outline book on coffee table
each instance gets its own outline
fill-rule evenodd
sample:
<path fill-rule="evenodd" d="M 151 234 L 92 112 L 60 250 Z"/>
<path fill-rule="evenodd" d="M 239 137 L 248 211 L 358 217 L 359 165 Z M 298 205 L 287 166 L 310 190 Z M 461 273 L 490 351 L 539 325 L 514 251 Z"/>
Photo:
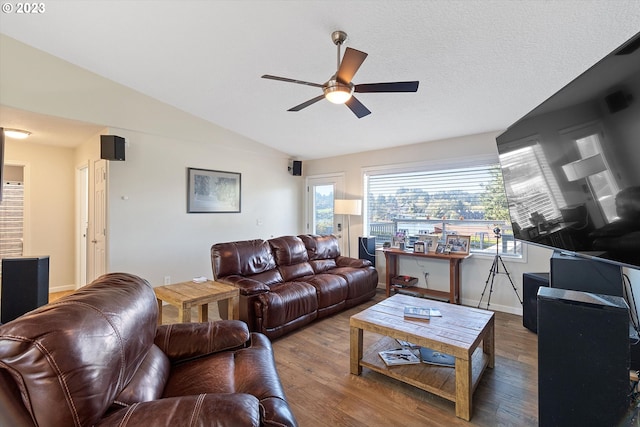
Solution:
<path fill-rule="evenodd" d="M 435 351 L 431 349 L 424 347 L 420 347 L 419 352 L 423 363 L 441 366 L 450 367 L 455 367 L 455 357 L 448 354 Z"/>
<path fill-rule="evenodd" d="M 441 317 L 442 315 L 438 309 L 417 307 L 406 306 L 404 309 L 404 317 L 411 319 L 429 319 L 432 317 Z"/>
<path fill-rule="evenodd" d="M 404 348 L 398 348 L 379 352 L 380 356 L 386 365 L 391 366 L 397 365 L 414 364 L 418 364 L 422 362 L 415 352 L 410 349 Z"/>

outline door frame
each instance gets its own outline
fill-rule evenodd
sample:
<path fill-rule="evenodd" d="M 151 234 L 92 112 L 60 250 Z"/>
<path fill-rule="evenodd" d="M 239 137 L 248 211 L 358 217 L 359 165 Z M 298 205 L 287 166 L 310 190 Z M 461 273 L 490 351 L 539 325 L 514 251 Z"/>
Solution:
<path fill-rule="evenodd" d="M 305 233 L 312 233 L 312 223 L 314 215 L 313 208 L 314 210 L 313 196 L 310 190 L 311 186 L 326 185 L 334 185 L 334 199 L 344 198 L 345 190 L 345 172 L 327 174 L 313 175 L 305 177 L 304 211 L 305 225 Z M 337 219 L 334 214 L 334 230 L 337 230 L 334 234 L 339 240 L 341 253 L 346 253 L 346 242 L 342 235 L 342 230 L 338 230 L 337 224 L 344 222 L 342 218 Z"/>
<path fill-rule="evenodd" d="M 88 273 L 89 225 L 89 178 L 90 174 L 88 161 L 76 166 L 76 281 L 76 289 L 83 287 L 87 284 Z"/>

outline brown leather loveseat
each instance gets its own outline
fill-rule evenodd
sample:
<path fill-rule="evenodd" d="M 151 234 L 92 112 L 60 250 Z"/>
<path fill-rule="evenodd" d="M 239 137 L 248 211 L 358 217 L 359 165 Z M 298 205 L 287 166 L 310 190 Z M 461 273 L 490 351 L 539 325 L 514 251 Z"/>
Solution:
<path fill-rule="evenodd" d="M 0 327 L 0 426 L 122 426 L 296 426 L 296 421 L 287 403 L 276 369 L 270 342 L 264 335 L 249 332 L 245 323 L 235 320 L 157 326 L 157 302 L 151 286 L 143 279 L 122 272 L 103 276 L 75 293 L 24 315 Z"/>
<path fill-rule="evenodd" d="M 240 318 L 249 325 L 250 330 L 260 332 L 273 339 L 318 319 L 364 302 L 375 295 L 378 281 L 377 271 L 368 260 L 356 259 L 340 255 L 338 239 L 334 236 L 302 235 L 280 237 L 267 240 L 261 239 L 214 244 L 211 249 L 214 280 L 238 287 L 240 291 Z M 225 318 L 225 305 L 219 304 L 220 311 Z"/>

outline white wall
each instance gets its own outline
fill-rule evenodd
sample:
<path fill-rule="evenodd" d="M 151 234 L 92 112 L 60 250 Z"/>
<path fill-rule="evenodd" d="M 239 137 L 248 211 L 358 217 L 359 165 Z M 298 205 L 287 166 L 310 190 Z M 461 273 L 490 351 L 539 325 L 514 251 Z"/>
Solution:
<path fill-rule="evenodd" d="M 74 149 L 27 143 L 6 138 L 5 155 L 7 164 L 25 165 L 25 191 L 24 256 L 49 256 L 49 284 L 51 289 L 72 288 L 75 281 L 74 266 L 74 258 L 70 255 L 74 253 L 74 217 L 75 213 L 74 198 Z"/>
<path fill-rule="evenodd" d="M 212 276 L 209 254 L 210 246 L 217 242 L 301 233 L 302 228 L 301 209 L 302 179 L 287 174 L 288 155 L 217 126 L 4 36 L 0 34 L 0 102 L 9 107 L 106 126 L 110 133 L 125 137 L 128 143 L 125 162 L 109 162 L 108 256 L 108 271 L 126 271 L 141 275 L 155 285 L 162 284 L 164 276 L 171 276 L 172 281 L 189 280 L 195 276 Z M 242 173 L 242 212 L 235 214 L 186 214 L 186 170 L 187 166 L 236 172 Z M 75 167 L 99 158 L 97 134 L 63 160 L 53 156 L 54 163 L 66 170 L 66 190 L 73 195 Z M 74 263 L 74 198 L 65 193 L 69 208 L 63 213 L 65 229 L 55 231 L 63 234 L 50 241 L 51 245 L 63 246 L 66 262 Z M 39 233 L 53 227 L 48 219 L 33 218 L 32 228 Z M 33 195 L 44 200 L 61 199 L 53 194 Z M 38 208 L 44 213 L 49 209 L 47 205 Z"/>
<path fill-rule="evenodd" d="M 379 166 L 395 165 L 399 167 L 421 164 L 447 164 L 457 161 L 491 157 L 497 159 L 496 140 L 497 132 L 480 134 L 396 148 L 374 151 L 305 162 L 304 169 L 307 176 L 344 172 L 347 198 L 363 198 L 363 169 Z M 473 306 L 478 304 L 490 271 L 493 257 L 474 255 L 461 263 L 461 289 L 462 303 Z M 448 291 L 449 275 L 448 264 L 437 260 L 416 260 L 412 258 L 400 262 L 400 271 L 405 274 L 420 278 L 420 286 L 425 286 L 423 275 L 425 271 L 429 272 L 429 288 Z M 503 258 L 521 299 L 522 297 L 522 272 L 542 272 L 549 271 L 549 261 L 552 251 L 538 247 L 527 245 L 526 263 Z M 495 277 L 490 306 L 491 309 L 521 314 L 522 308 L 505 274 L 500 274 Z M 352 217 L 352 253 L 357 253 L 357 240 L 353 236 L 363 235 L 362 217 Z M 385 268 L 384 257 L 377 252 L 376 265 L 380 275 L 380 286 L 384 286 Z M 489 293 L 488 288 L 481 305 L 485 308 Z"/>
<path fill-rule="evenodd" d="M 170 276 L 172 281 L 183 281 L 199 276 L 212 277 L 210 248 L 213 243 L 238 240 L 275 237 L 286 234 L 299 234 L 302 180 L 287 173 L 288 159 L 282 154 L 236 150 L 231 142 L 239 137 L 229 133 L 224 139 L 206 144 L 197 141 L 181 140 L 112 128 L 109 132 L 126 138 L 126 162 L 109 162 L 109 209 L 108 213 L 109 231 L 109 270 L 132 272 L 146 278 L 155 285 L 162 285 L 164 276 Z M 187 213 L 187 167 L 236 172 L 241 173 L 241 213 Z"/>

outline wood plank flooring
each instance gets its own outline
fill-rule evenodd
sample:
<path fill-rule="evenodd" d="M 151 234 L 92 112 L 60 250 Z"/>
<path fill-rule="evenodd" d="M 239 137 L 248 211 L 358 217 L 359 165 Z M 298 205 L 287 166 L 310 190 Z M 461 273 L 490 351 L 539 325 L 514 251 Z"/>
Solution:
<path fill-rule="evenodd" d="M 472 417 L 470 423 L 456 417 L 454 403 L 364 368 L 361 377 L 349 374 L 349 317 L 354 314 L 384 299 L 384 292 L 379 292 L 371 301 L 311 324 L 274 341 L 273 345 L 277 366 L 288 400 L 301 427 L 338 426 L 358 427 L 397 426 L 411 427 L 416 426 L 537 426 L 538 405 L 537 400 L 537 335 L 524 328 L 520 316 L 496 312 L 495 348 L 496 352 L 495 368 L 485 372 L 473 396 Z M 177 308 L 165 305 L 163 323 L 177 322 Z M 209 304 L 209 319 L 219 319 L 216 304 Z M 365 346 L 371 343 L 374 337 L 364 333 Z"/>

